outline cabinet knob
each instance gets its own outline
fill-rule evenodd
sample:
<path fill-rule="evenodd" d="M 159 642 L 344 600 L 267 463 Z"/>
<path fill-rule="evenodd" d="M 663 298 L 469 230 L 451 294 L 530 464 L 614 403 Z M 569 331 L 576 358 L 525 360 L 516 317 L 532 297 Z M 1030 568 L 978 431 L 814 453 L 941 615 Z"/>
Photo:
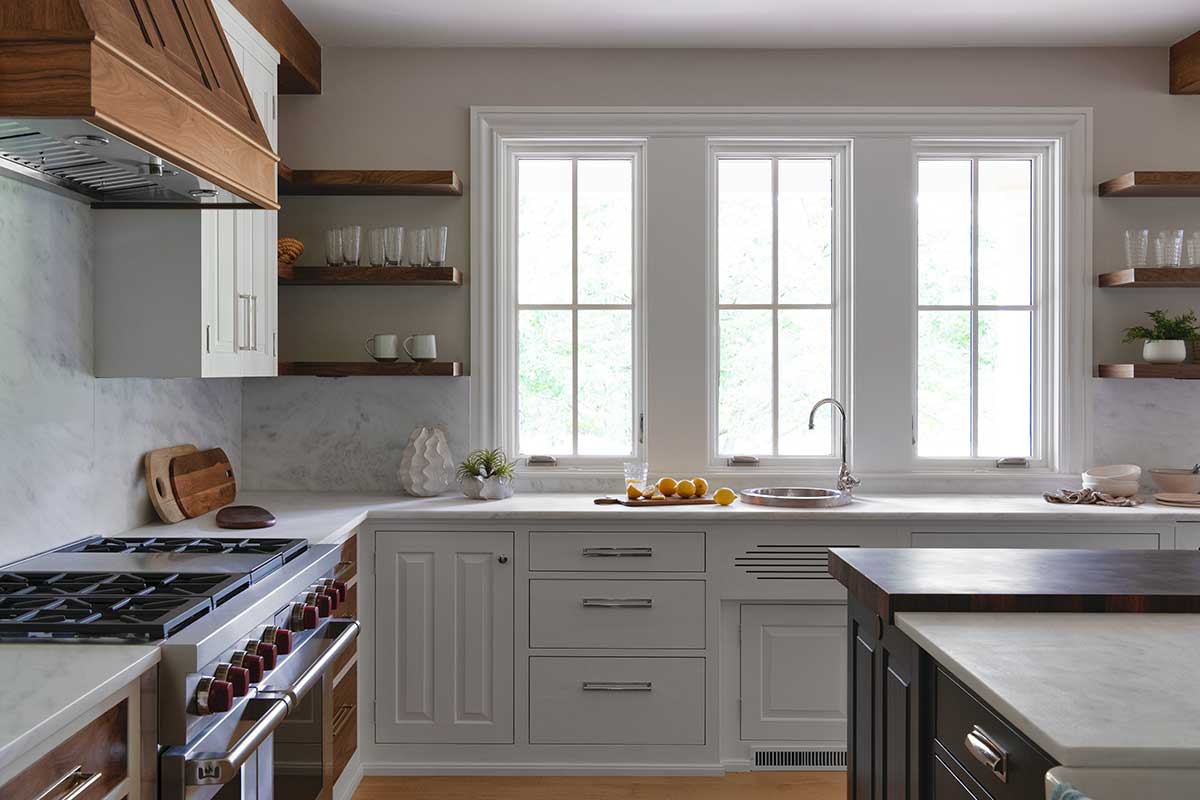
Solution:
<path fill-rule="evenodd" d="M 508 556 L 504 554 L 501 554 L 496 557 L 499 564 L 507 564 L 509 560 Z"/>

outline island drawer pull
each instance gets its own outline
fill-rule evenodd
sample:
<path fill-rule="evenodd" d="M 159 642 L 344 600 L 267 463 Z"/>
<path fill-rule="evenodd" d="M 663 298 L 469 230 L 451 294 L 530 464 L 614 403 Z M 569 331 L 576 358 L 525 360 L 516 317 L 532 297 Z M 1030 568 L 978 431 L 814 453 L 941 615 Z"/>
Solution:
<path fill-rule="evenodd" d="M 972 756 L 991 771 L 998 778 L 1003 782 L 1007 783 L 1008 764 L 1008 753 L 1001 748 L 983 729 L 976 725 L 965 737 L 965 746 Z"/>
<path fill-rule="evenodd" d="M 81 764 L 72 770 L 35 798 L 35 800 L 74 800 L 82 795 L 91 787 L 103 778 L 103 772 L 88 773 L 84 772 Z"/>
<path fill-rule="evenodd" d="M 338 707 L 333 716 L 331 724 L 331 729 L 332 735 L 336 738 L 342 733 L 345 726 L 352 716 L 355 710 L 355 705 L 342 705 Z"/>
<path fill-rule="evenodd" d="M 596 682 L 584 681 L 581 688 L 585 691 L 622 692 L 648 692 L 652 691 L 652 683 L 648 681 L 644 682 Z"/>
<path fill-rule="evenodd" d="M 583 607 L 592 608 L 650 608 L 654 605 L 652 598 L 628 598 L 624 599 L 610 598 L 583 598 L 582 603 Z"/>
<path fill-rule="evenodd" d="M 645 546 L 647 547 L 584 547 L 582 550 L 583 557 L 653 557 L 653 547 Z"/>

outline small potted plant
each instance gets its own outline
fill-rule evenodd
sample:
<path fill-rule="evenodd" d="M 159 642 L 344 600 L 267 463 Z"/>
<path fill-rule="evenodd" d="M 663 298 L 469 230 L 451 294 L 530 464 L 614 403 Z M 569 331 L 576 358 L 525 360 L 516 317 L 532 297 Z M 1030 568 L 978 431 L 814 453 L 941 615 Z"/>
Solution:
<path fill-rule="evenodd" d="M 1187 355 L 1186 341 L 1196 338 L 1198 333 L 1196 315 L 1191 311 L 1176 317 L 1171 317 L 1163 310 L 1146 312 L 1154 324 L 1152 328 L 1141 326 L 1132 327 L 1125 330 L 1124 341 L 1128 343 L 1144 341 L 1143 358 L 1146 362 L 1160 364 L 1175 364 L 1185 362 Z"/>
<path fill-rule="evenodd" d="M 457 468 L 457 475 L 460 486 L 465 496 L 471 499 L 503 499 L 509 497 L 514 493 L 511 485 L 514 463 L 509 462 L 504 452 L 498 449 L 479 449 L 471 452 Z"/>

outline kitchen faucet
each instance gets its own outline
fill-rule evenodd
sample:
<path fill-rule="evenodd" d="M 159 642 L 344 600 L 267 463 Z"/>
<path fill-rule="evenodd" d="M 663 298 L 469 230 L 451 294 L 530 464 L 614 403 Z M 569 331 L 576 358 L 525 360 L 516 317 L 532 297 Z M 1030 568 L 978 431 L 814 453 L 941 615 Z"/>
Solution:
<path fill-rule="evenodd" d="M 829 404 L 837 408 L 841 415 L 841 465 L 836 485 L 838 490 L 850 493 L 862 483 L 850 471 L 847 461 L 847 413 L 843 405 L 837 400 L 833 398 L 826 398 L 817 402 L 810 411 L 808 427 L 812 431 L 815 427 L 815 414 L 821 406 Z"/>

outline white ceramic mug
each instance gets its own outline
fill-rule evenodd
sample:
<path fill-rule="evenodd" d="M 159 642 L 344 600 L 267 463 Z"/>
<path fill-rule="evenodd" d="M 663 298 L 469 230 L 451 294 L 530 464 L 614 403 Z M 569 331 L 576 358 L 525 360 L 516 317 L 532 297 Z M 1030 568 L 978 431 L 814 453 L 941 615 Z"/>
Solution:
<path fill-rule="evenodd" d="M 403 349 L 414 362 L 431 362 L 437 359 L 436 338 L 434 334 L 416 334 L 406 338 L 403 343 Z"/>
<path fill-rule="evenodd" d="M 392 362 L 397 360 L 399 356 L 399 336 L 395 334 L 376 334 L 365 341 L 364 350 L 374 359 L 381 362 Z M 407 343 L 404 348 L 407 350 Z"/>

